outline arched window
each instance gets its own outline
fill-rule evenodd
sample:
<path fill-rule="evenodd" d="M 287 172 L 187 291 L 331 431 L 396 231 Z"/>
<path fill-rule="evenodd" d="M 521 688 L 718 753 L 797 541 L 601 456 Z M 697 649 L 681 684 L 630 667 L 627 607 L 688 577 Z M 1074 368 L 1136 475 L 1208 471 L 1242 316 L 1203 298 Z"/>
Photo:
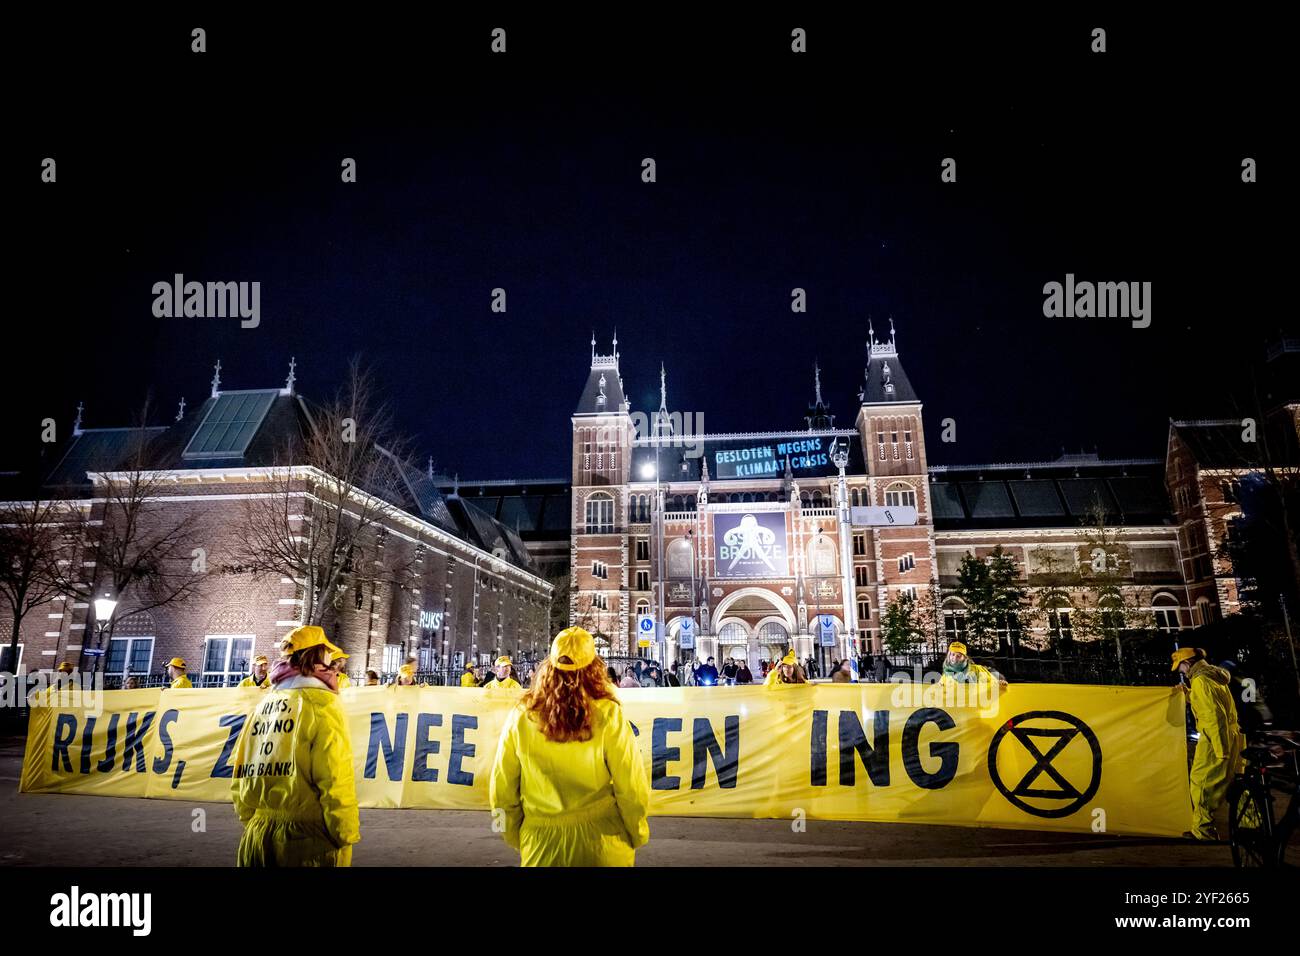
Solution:
<path fill-rule="evenodd" d="M 105 678 L 116 678 L 124 681 L 127 677 L 148 675 L 151 670 L 156 627 L 154 619 L 148 611 L 138 611 L 121 618 L 114 623 L 113 634 L 105 659 Z"/>
<path fill-rule="evenodd" d="M 853 488 L 851 491 L 851 507 L 859 507 L 860 505 L 859 489 Z"/>
<path fill-rule="evenodd" d="M 759 629 L 759 643 L 766 645 L 778 646 L 784 649 L 790 646 L 788 629 L 782 624 L 771 620 L 761 625 Z"/>
<path fill-rule="evenodd" d="M 233 685 L 250 673 L 255 639 L 255 630 L 252 620 L 243 609 L 235 605 L 228 605 L 215 612 L 209 620 L 205 640 L 201 686 L 216 687 Z"/>
<path fill-rule="evenodd" d="M 667 547 L 667 575 L 671 578 L 690 578 L 692 571 L 692 550 L 691 545 L 687 540 L 679 539 Z"/>
<path fill-rule="evenodd" d="M 743 624 L 734 621 L 723 624 L 718 633 L 718 641 L 720 646 L 731 644 L 748 644 L 748 631 Z"/>
<path fill-rule="evenodd" d="M 837 557 L 833 538 L 826 534 L 814 535 L 808 546 L 808 560 L 809 574 L 818 577 L 837 575 L 836 561 Z"/>
<path fill-rule="evenodd" d="M 1071 609 L 1069 605 L 1063 603 L 1048 611 L 1048 629 L 1049 637 L 1052 641 L 1067 644 L 1072 640 L 1073 636 L 1071 617 Z"/>
<path fill-rule="evenodd" d="M 1153 599 L 1153 611 L 1156 629 L 1166 633 L 1175 632 L 1181 629 L 1176 599 L 1172 595 L 1166 594 L 1160 594 Z"/>
<path fill-rule="evenodd" d="M 650 605 L 649 601 L 645 599 L 642 599 L 637 602 L 636 609 L 636 614 L 638 617 L 650 614 Z"/>
<path fill-rule="evenodd" d="M 824 502 L 822 494 L 820 491 L 813 491 L 811 502 L 811 507 L 815 509 L 824 507 Z"/>
<path fill-rule="evenodd" d="M 588 497 L 585 503 L 585 525 L 587 534 L 608 534 L 614 532 L 614 502 L 612 497 L 603 493 L 597 493 Z"/>
<path fill-rule="evenodd" d="M 945 637 L 949 641 L 958 641 L 965 642 L 967 633 L 967 608 L 961 600 L 953 598 L 944 602 L 943 613 Z"/>
<path fill-rule="evenodd" d="M 885 492 L 885 506 L 890 507 L 916 507 L 916 492 L 911 485 L 901 482 L 896 482 L 888 487 Z"/>

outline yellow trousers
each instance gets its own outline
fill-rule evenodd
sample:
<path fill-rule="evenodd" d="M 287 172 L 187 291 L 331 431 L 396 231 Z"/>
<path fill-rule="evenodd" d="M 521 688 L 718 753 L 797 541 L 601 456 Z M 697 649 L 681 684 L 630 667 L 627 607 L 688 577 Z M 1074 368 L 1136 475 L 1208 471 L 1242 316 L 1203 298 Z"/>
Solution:
<path fill-rule="evenodd" d="M 1212 838 L 1216 835 L 1213 823 L 1213 814 L 1224 801 L 1229 784 L 1238 772 L 1242 742 L 1239 733 L 1231 736 L 1230 752 L 1222 757 L 1216 757 L 1207 737 L 1202 733 L 1197 741 L 1190 773 L 1192 808 L 1192 820 L 1191 833 L 1202 838 Z"/>
<path fill-rule="evenodd" d="M 291 820 L 255 813 L 247 822 L 237 851 L 237 867 L 347 867 L 351 865 L 352 845 L 337 849 L 329 838 L 322 823 Z"/>

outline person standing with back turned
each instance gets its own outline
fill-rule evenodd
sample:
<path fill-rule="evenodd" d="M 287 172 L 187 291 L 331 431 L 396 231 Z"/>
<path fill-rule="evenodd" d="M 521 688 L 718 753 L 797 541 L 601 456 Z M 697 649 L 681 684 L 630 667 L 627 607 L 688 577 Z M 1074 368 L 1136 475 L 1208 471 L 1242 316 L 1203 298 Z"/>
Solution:
<path fill-rule="evenodd" d="M 283 656 L 270 671 L 271 688 L 262 696 L 248 716 L 238 742 L 232 790 L 234 808 L 244 828 L 237 855 L 238 867 L 339 867 L 351 865 L 352 845 L 360 840 L 359 814 L 348 725 L 337 692 L 337 673 L 329 667 L 334 654 L 342 651 L 328 640 L 322 627 L 308 625 L 295 628 L 282 643 Z"/>
<path fill-rule="evenodd" d="M 489 784 L 489 800 L 493 813 L 505 812 L 505 842 L 520 852 L 522 866 L 633 866 L 636 849 L 649 841 L 647 813 L 649 794 L 647 775 L 633 731 L 607 677 L 605 664 L 596 654 L 593 636 L 580 627 L 569 627 L 555 637 L 548 657 L 536 670 L 532 686 L 507 718 L 501 735 Z"/>

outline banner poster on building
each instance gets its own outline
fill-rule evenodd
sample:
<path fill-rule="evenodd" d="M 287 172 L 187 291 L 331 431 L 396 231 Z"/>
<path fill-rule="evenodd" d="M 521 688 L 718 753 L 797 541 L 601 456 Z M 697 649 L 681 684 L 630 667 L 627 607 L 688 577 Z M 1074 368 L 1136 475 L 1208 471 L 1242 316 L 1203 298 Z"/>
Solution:
<path fill-rule="evenodd" d="M 695 625 L 693 620 L 689 618 L 682 618 L 678 626 L 678 640 L 680 648 L 684 650 L 693 650 L 695 647 Z"/>
<path fill-rule="evenodd" d="M 783 476 L 788 456 L 792 472 L 796 477 L 834 473 L 829 454 L 829 446 L 836 439 L 825 436 L 810 436 L 798 438 L 739 444 L 730 441 L 724 447 L 710 443 L 706 452 L 710 465 L 710 472 L 717 479 L 762 478 Z"/>
<path fill-rule="evenodd" d="M 714 578 L 745 578 L 788 577 L 786 521 L 785 512 L 721 513 L 713 515 L 715 549 Z"/>
<path fill-rule="evenodd" d="M 807 684 L 747 687 L 617 689 L 635 733 L 651 790 L 651 815 L 790 819 L 799 812 L 816 819 L 951 824 L 1174 837 L 1186 830 L 1190 810 L 1183 695 L 1177 688 L 1017 684 L 1001 695 L 981 699 L 972 685 Z M 20 787 L 23 793 L 65 793 L 193 801 L 229 801 L 232 781 L 259 768 L 234 764 L 239 737 L 251 727 L 252 712 L 274 689 L 115 690 L 98 695 L 93 707 L 63 703 L 32 708 Z M 499 733 L 520 691 L 391 685 L 347 688 L 339 696 L 348 721 L 359 802 L 362 807 L 487 810 L 489 777 Z M 127 803 L 112 810 L 129 827 L 132 807 Z"/>

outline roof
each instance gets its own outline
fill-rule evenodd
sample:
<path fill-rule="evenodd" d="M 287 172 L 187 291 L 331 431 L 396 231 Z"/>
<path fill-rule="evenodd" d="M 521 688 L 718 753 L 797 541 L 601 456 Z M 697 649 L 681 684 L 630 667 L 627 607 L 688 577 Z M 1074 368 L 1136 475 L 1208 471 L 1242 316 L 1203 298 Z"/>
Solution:
<path fill-rule="evenodd" d="M 1050 528 L 1075 527 L 1089 522 L 1095 503 L 1101 504 L 1109 521 L 1130 526 L 1173 525 L 1174 520 L 1163 479 L 1162 463 L 1158 460 L 1103 461 L 1096 458 L 1025 466 L 985 465 L 959 466 L 931 469 L 930 494 L 935 530 L 976 530 L 996 528 Z"/>
<path fill-rule="evenodd" d="M 90 485 L 89 473 L 119 470 L 143 452 L 166 432 L 166 427 L 149 428 L 107 428 L 89 429 L 75 433 L 58 463 L 45 478 L 44 486 L 68 491 L 89 489 Z"/>
<path fill-rule="evenodd" d="M 1240 419 L 1216 419 L 1212 420 L 1171 421 L 1171 430 L 1186 447 L 1199 465 L 1206 468 L 1258 468 L 1264 460 L 1264 442 L 1243 440 L 1244 424 Z M 1286 416 L 1275 416 L 1266 422 L 1268 446 L 1274 464 L 1300 465 L 1300 450 L 1297 446 L 1297 437 Z"/>
<path fill-rule="evenodd" d="M 594 341 L 592 362 L 588 377 L 574 414 L 579 415 L 619 413 L 624 411 L 625 398 L 622 381 L 618 366 L 618 352 L 607 356 L 594 354 Z"/>
<path fill-rule="evenodd" d="M 868 362 L 865 371 L 865 381 L 859 396 L 863 404 L 917 403 L 919 400 L 903 368 L 897 350 L 891 321 L 891 337 L 886 344 L 875 340 L 873 331 L 869 331 L 868 352 Z"/>
<path fill-rule="evenodd" d="M 311 407 L 301 396 L 279 389 L 224 390 L 208 398 L 182 419 L 165 426 L 146 428 L 109 428 L 78 431 L 41 483 L 45 494 L 76 497 L 90 493 L 89 473 L 130 469 L 142 437 L 147 443 L 144 465 L 149 469 L 178 470 L 284 466 L 303 462 L 304 438 L 313 427 Z M 504 522 L 476 507 L 449 499 L 429 476 L 380 447 L 379 451 L 400 466 L 391 488 L 370 490 L 445 533 L 500 556 L 524 570 L 535 573 L 537 568 L 518 534 Z M 0 487 L 20 487 L 16 476 L 0 474 Z M 566 488 L 564 529 L 568 528 Z M 49 467 L 36 465 L 37 475 Z"/>

